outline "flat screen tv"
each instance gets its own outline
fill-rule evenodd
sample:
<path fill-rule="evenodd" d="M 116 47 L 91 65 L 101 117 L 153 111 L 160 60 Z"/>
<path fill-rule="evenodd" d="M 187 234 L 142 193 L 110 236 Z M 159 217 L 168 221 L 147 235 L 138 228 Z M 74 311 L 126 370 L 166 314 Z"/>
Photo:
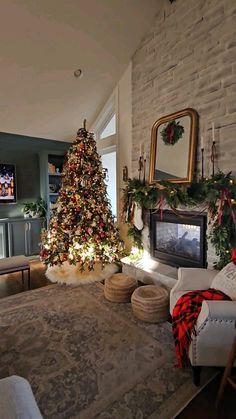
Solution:
<path fill-rule="evenodd" d="M 12 203 L 16 202 L 16 176 L 15 165 L 11 164 L 0 164 L 0 203 Z"/>

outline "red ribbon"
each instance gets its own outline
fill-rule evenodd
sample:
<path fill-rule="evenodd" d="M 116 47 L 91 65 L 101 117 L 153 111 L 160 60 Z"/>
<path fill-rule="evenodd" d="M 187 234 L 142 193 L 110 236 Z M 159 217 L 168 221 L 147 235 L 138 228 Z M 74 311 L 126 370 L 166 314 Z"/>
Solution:
<path fill-rule="evenodd" d="M 234 224 L 236 224 L 236 218 L 234 210 L 231 199 L 229 195 L 229 191 L 227 188 L 220 190 L 220 203 L 218 211 L 218 224 L 221 225 L 222 220 L 223 208 L 225 201 L 227 202 L 231 212 L 231 216 L 233 220 Z"/>
<path fill-rule="evenodd" d="M 220 203 L 218 211 L 218 223 L 220 226 L 222 221 L 222 217 L 224 202 L 227 197 L 226 189 L 224 189 L 220 191 Z"/>
<path fill-rule="evenodd" d="M 231 214 L 234 224 L 236 224 L 236 218 L 234 210 L 232 204 L 231 198 L 228 198 L 228 204 L 230 208 L 231 212 Z"/>
<path fill-rule="evenodd" d="M 163 218 L 163 212 L 164 198 L 162 194 L 160 197 L 158 208 L 158 212 L 160 209 L 160 219 L 162 222 Z"/>
<path fill-rule="evenodd" d="M 232 251 L 231 256 L 231 260 L 235 265 L 236 263 L 236 248 L 233 248 Z"/>

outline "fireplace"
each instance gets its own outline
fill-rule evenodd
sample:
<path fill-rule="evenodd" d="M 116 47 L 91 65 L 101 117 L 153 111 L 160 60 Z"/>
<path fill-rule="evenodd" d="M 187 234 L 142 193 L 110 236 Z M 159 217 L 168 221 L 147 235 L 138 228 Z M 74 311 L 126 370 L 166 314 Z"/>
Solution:
<path fill-rule="evenodd" d="M 182 212 L 178 215 L 170 211 L 163 211 L 162 218 L 160 212 L 154 214 L 151 210 L 150 215 L 150 241 L 151 255 L 156 259 L 173 266 L 192 267 L 206 267 L 206 226 L 207 220 L 206 215 L 201 215 L 190 212 Z"/>

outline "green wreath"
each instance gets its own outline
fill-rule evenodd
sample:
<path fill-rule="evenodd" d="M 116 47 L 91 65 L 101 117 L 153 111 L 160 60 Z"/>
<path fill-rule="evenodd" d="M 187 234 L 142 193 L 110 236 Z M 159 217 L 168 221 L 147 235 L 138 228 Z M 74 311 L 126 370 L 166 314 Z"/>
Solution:
<path fill-rule="evenodd" d="M 184 127 L 180 124 L 179 120 L 177 123 L 175 120 L 172 120 L 162 129 L 161 134 L 162 139 L 165 145 L 170 145 L 172 146 L 176 144 L 182 137 L 184 132 Z"/>

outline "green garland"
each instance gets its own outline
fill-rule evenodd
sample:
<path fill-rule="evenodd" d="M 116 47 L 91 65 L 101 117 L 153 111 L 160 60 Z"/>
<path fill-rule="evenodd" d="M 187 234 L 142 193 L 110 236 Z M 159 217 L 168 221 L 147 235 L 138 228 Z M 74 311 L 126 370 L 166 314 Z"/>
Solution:
<path fill-rule="evenodd" d="M 220 172 L 209 179 L 205 178 L 199 181 L 193 181 L 189 186 L 176 184 L 165 181 L 160 181 L 156 186 L 144 184 L 138 179 L 129 179 L 123 192 L 123 197 L 124 203 L 123 212 L 125 216 L 125 220 L 129 225 L 129 230 L 128 234 L 133 238 L 134 243 L 138 248 L 142 248 L 141 232 L 132 224 L 129 215 L 129 209 L 132 202 L 137 202 L 142 208 L 147 210 L 160 208 L 163 203 L 167 204 L 172 209 L 178 212 L 178 207 L 184 206 L 187 207 L 192 207 L 201 205 L 205 205 L 208 213 L 210 228 L 209 238 L 216 251 L 219 260 L 214 264 L 215 268 L 220 269 L 227 264 L 230 260 L 232 250 L 236 245 L 236 181 L 230 172 L 227 174 Z"/>

